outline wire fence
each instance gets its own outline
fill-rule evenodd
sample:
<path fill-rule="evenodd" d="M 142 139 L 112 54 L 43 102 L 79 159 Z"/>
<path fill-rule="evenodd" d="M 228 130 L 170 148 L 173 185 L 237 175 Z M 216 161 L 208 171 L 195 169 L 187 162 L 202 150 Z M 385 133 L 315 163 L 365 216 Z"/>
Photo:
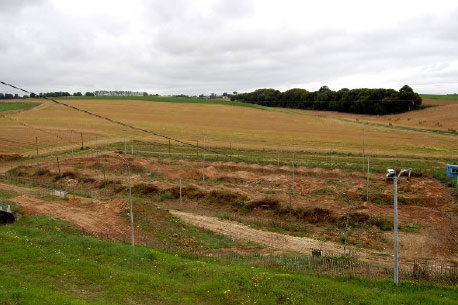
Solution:
<path fill-rule="evenodd" d="M 207 261 L 212 261 L 227 264 L 240 264 L 251 266 L 270 268 L 287 271 L 304 273 L 349 276 L 359 278 L 368 278 L 389 279 L 393 277 L 393 266 L 386 264 L 376 264 L 363 261 L 356 256 L 355 253 L 341 253 L 325 252 L 319 249 L 312 249 L 310 255 L 264 255 L 256 253 L 252 254 L 243 254 L 231 249 L 222 253 L 207 251 L 198 251 L 187 248 L 173 248 L 165 246 L 160 240 L 142 236 L 136 236 L 136 246 L 142 246 L 159 250 L 172 255 L 177 255 L 184 258 Z M 458 284 L 458 265 L 435 261 L 425 261 L 415 260 L 414 262 L 402 264 L 399 269 L 399 278 L 402 280 L 417 281 L 445 285 L 454 285 Z M 108 235 L 99 234 L 97 237 L 114 241 L 119 241 L 130 244 L 131 242 L 131 236 L 127 234 L 114 239 Z"/>

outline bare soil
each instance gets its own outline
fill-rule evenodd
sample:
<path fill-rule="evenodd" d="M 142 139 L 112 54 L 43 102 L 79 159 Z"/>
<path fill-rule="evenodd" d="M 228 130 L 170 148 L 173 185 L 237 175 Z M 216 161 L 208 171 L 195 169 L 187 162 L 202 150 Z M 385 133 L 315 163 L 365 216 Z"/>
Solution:
<path fill-rule="evenodd" d="M 382 230 L 383 225 L 389 226 L 393 218 L 392 185 L 385 182 L 382 174 L 371 174 L 370 187 L 375 193 L 365 202 L 366 176 L 361 172 L 346 172 L 339 169 L 307 168 L 296 168 L 294 189 L 292 189 L 291 167 L 286 166 L 258 165 L 230 162 L 209 162 L 205 169 L 206 181 L 202 182 L 201 163 L 196 162 L 128 156 L 132 171 L 133 194 L 144 202 L 141 212 L 147 215 L 156 205 L 177 210 L 179 196 L 178 179 L 183 178 L 183 203 L 182 212 L 172 212 L 187 222 L 220 233 L 265 244 L 286 251 L 308 252 L 313 247 L 334 250 L 341 249 L 348 206 L 346 197 L 350 200 L 350 221 L 349 244 L 365 255 L 369 253 L 392 254 L 392 230 Z M 458 256 L 458 216 L 452 212 L 454 205 L 451 190 L 437 180 L 426 177 L 413 177 L 410 181 L 401 180 L 399 184 L 401 203 L 399 210 L 400 232 L 400 254 L 403 259 L 423 258 L 427 259 L 456 260 Z M 94 192 L 99 191 L 111 198 L 119 198 L 127 193 L 125 165 L 120 160 L 108 155 L 91 156 L 61 160 L 59 175 L 55 162 L 47 161 L 32 166 L 16 168 L 14 172 L 18 175 Z M 104 234 L 126 230 L 126 221 L 119 216 L 119 211 L 113 204 L 94 201 L 88 204 L 55 203 L 61 209 L 52 209 L 54 202 L 36 201 L 32 197 L 18 198 L 16 202 L 30 213 L 44 213 L 49 216 L 62 217 L 96 234 Z M 267 232 L 273 225 L 280 226 L 279 233 Z M 243 224 L 255 224 L 262 230 L 248 229 Z M 236 223 L 221 222 L 221 218 L 237 220 Z M 148 176 L 152 171 L 156 174 L 154 181 Z M 79 218 L 79 214 L 92 215 Z M 104 221 L 107 225 L 96 225 Z M 290 193 L 292 202 L 289 208 Z M 106 222 L 103 215 L 108 215 Z"/>
<path fill-rule="evenodd" d="M 119 216 L 127 202 L 121 199 L 115 199 L 109 202 L 102 202 L 94 200 L 85 199 L 78 197 L 72 197 L 67 201 L 58 200 L 50 201 L 37 198 L 30 195 L 22 195 L 12 199 L 20 208 L 21 212 L 27 215 L 41 215 L 59 218 L 70 222 L 74 224 L 78 227 L 98 237 L 107 237 L 113 239 L 121 240 L 129 233 L 129 227 L 126 221 Z"/>

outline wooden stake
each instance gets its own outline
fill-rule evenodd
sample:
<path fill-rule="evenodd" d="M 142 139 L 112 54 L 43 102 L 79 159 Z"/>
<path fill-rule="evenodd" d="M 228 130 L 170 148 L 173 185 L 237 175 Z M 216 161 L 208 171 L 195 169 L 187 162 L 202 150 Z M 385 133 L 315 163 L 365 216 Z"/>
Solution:
<path fill-rule="evenodd" d="M 203 148 L 203 161 L 202 174 L 202 178 L 204 182 L 205 180 L 205 154 L 206 156 L 205 151 L 205 139 L 204 137 Z"/>
<path fill-rule="evenodd" d="M 182 179 L 180 176 L 180 209 L 182 209 Z"/>
<path fill-rule="evenodd" d="M 83 135 L 83 133 L 82 132 L 80 133 L 81 137 L 81 150 L 85 149 L 84 148 Z"/>
<path fill-rule="evenodd" d="M 74 158 L 74 154 L 73 141 L 73 130 L 71 130 L 71 144 L 72 154 L 72 158 Z"/>
<path fill-rule="evenodd" d="M 368 200 L 368 194 L 369 182 L 370 166 L 369 159 L 369 155 L 367 158 L 367 178 L 366 193 L 366 202 L 370 202 Z"/>
<path fill-rule="evenodd" d="M 38 151 L 38 138 L 36 135 L 36 156 L 38 157 L 39 152 Z"/>
<path fill-rule="evenodd" d="M 170 145 L 171 147 L 170 140 L 169 138 L 168 143 L 168 152 L 170 156 L 171 152 L 171 150 L 170 147 L 171 149 Z"/>
<path fill-rule="evenodd" d="M 197 140 L 196 151 L 196 155 L 198 159 L 199 156 L 199 141 Z"/>
<path fill-rule="evenodd" d="M 60 168 L 59 159 L 57 155 L 56 159 L 57 157 L 57 163 L 59 176 L 61 176 L 61 172 Z"/>

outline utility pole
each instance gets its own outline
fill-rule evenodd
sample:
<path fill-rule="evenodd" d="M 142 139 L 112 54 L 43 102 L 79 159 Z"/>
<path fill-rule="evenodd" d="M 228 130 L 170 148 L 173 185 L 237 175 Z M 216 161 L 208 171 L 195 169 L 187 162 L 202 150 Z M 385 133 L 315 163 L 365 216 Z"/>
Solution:
<path fill-rule="evenodd" d="M 394 266 L 394 283 L 397 285 L 399 281 L 399 277 L 398 254 L 398 212 L 397 191 L 397 182 L 398 178 L 399 177 L 395 176 L 393 181 L 394 185 Z"/>

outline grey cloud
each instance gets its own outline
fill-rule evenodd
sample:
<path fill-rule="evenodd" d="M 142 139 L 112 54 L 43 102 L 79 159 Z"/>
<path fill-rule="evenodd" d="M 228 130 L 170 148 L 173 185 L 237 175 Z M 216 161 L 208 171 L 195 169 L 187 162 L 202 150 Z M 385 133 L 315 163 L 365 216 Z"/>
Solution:
<path fill-rule="evenodd" d="M 9 6 L 10 1 L 0 1 L 0 8 L 10 11 L 20 11 L 17 16 L 0 19 L 0 24 L 4 30 L 0 35 L 0 77 L 38 91 L 58 90 L 133 89 L 164 93 L 185 93 L 194 94 L 237 90 L 242 91 L 262 87 L 273 87 L 282 89 L 314 83 L 329 84 L 338 83 L 348 87 L 368 87 L 367 78 L 383 76 L 378 87 L 393 85 L 399 87 L 406 83 L 416 86 L 424 92 L 433 91 L 439 92 L 454 91 L 458 78 L 456 50 L 458 46 L 458 11 L 451 12 L 448 17 L 433 19 L 419 16 L 399 24 L 365 32 L 340 29 L 339 25 L 312 31 L 277 24 L 265 27 L 250 22 L 258 10 L 253 1 L 213 1 L 204 11 L 189 1 L 176 0 L 172 1 L 134 1 L 132 5 L 138 6 L 138 12 L 133 15 L 121 14 L 115 18 L 116 11 L 97 11 L 82 15 L 73 12 L 71 5 L 63 9 L 54 3 L 42 1 L 37 5 L 25 0 Z M 349 79 L 360 75 L 360 81 L 355 83 Z"/>

